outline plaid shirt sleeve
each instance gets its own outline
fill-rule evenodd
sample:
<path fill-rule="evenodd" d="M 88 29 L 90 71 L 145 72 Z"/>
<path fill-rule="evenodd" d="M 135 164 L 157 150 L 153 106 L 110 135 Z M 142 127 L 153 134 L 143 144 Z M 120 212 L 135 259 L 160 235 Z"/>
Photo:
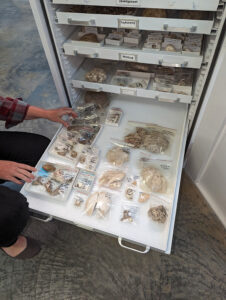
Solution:
<path fill-rule="evenodd" d="M 19 123 L 23 121 L 27 113 L 29 106 L 28 104 L 23 102 L 21 98 L 18 99 L 6 98 L 0 96 L 0 120 L 6 121 L 5 126 L 7 129 L 18 124 Z"/>

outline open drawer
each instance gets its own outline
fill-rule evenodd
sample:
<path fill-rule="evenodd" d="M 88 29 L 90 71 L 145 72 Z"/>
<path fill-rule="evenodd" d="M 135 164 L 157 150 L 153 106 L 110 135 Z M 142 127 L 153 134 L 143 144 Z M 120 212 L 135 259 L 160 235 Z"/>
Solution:
<path fill-rule="evenodd" d="M 213 0 L 209 1 L 203 0 L 189 0 L 185 1 L 177 0 L 160 0 L 156 1 L 144 0 L 117 0 L 113 1 L 99 0 L 53 0 L 52 2 L 55 4 L 71 4 L 84 5 L 107 6 L 122 6 L 120 7 L 129 6 L 147 8 L 151 8 L 180 9 L 193 10 L 197 10 L 216 11 L 219 3 L 219 0 Z"/>
<path fill-rule="evenodd" d="M 199 69 L 201 66 L 203 58 L 202 56 L 196 56 L 187 54 L 183 54 L 175 52 L 157 51 L 146 50 L 138 49 L 132 49 L 121 46 L 122 47 L 108 46 L 104 45 L 96 47 L 92 45 L 87 46 L 83 45 L 79 45 L 82 43 L 74 41 L 73 34 L 71 38 L 63 44 L 64 53 L 67 55 L 71 55 L 75 56 L 80 54 L 102 59 L 118 60 L 123 61 L 127 61 L 160 65 L 177 67 L 194 68 Z"/>
<path fill-rule="evenodd" d="M 47 215 L 47 219 L 55 218 L 67 222 L 72 223 L 83 228 L 107 234 L 118 238 L 120 245 L 124 247 L 122 242 L 124 239 L 132 243 L 144 246 L 144 251 L 139 251 L 146 254 L 151 248 L 165 253 L 170 254 L 172 242 L 180 182 L 182 168 L 187 134 L 187 105 L 179 103 L 173 104 L 156 102 L 142 98 L 117 95 L 113 95 L 110 106 L 122 108 L 123 113 L 123 117 L 119 127 L 113 127 L 105 125 L 95 144 L 101 149 L 101 160 L 97 168 L 97 175 L 101 168 L 104 158 L 106 154 L 104 149 L 109 145 L 111 138 L 123 138 L 128 121 L 155 123 L 167 127 L 176 129 L 172 159 L 172 192 L 167 197 L 167 210 L 168 216 L 167 221 L 163 224 L 153 224 L 147 214 L 149 207 L 149 202 L 143 203 L 135 203 L 138 207 L 137 220 L 135 224 L 127 224 L 120 222 L 120 214 L 121 208 L 124 202 L 123 193 L 119 194 L 117 198 L 114 202 L 107 218 L 100 220 L 93 216 L 92 217 L 85 215 L 83 210 L 74 206 L 74 192 L 72 192 L 66 202 L 58 202 L 51 199 L 44 200 L 26 192 L 26 185 L 21 192 L 27 197 L 31 211 L 42 214 Z M 40 160 L 43 160 L 61 164 L 63 161 L 50 156 L 47 149 Z M 132 155 L 129 164 L 132 169 L 136 166 L 137 157 Z M 133 250 L 137 251 L 135 246 Z"/>
<path fill-rule="evenodd" d="M 77 25 L 90 26 L 113 28 L 136 29 L 143 30 L 166 31 L 177 32 L 195 33 L 202 34 L 210 34 L 213 26 L 213 19 L 210 15 L 207 19 L 203 20 L 199 20 L 176 18 L 165 18 L 145 17 L 134 15 L 115 15 L 96 13 L 95 14 L 75 12 L 71 12 L 72 8 L 66 8 L 61 8 L 56 11 L 56 22 L 59 24 Z M 142 11 L 141 13 L 138 15 L 142 15 Z"/>
<path fill-rule="evenodd" d="M 136 96 L 142 97 L 150 99 L 154 99 L 158 101 L 169 102 L 173 103 L 176 102 L 187 103 L 191 103 L 192 99 L 192 95 L 180 94 L 175 93 L 171 92 L 162 92 L 154 89 L 152 77 L 150 80 L 146 88 L 133 88 L 115 84 L 114 78 L 117 78 L 117 70 L 124 70 L 124 63 L 112 62 L 104 61 L 100 61 L 93 59 L 85 59 L 73 76 L 71 81 L 74 88 L 80 88 L 99 92 L 102 91 L 117 94 Z M 99 68 L 103 68 L 107 74 L 107 79 L 102 83 L 92 82 L 86 81 L 86 75 L 88 72 L 96 67 Z"/>

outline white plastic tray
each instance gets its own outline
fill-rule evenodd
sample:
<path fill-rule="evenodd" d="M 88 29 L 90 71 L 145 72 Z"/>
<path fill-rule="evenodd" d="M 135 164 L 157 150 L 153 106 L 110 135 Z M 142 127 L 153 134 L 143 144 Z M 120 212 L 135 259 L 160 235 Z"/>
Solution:
<path fill-rule="evenodd" d="M 53 0 L 54 5 L 55 4 L 77 4 L 81 5 L 110 6 L 122 6 L 122 7 L 126 6 L 131 7 L 131 6 L 135 7 L 152 8 L 178 9 L 193 10 L 197 10 L 216 11 L 219 3 L 219 0 L 213 0 L 209 1 L 205 0 L 188 0 L 184 1 L 180 0 L 160 0 L 156 1 L 144 0 L 134 0 L 132 5 L 131 1 L 121 0 L 114 0 L 110 1 L 102 0 Z"/>
<path fill-rule="evenodd" d="M 56 11 L 56 19 L 58 24 L 81 25 L 88 26 L 92 26 L 114 28 L 123 28 L 132 29 L 165 31 L 182 32 L 204 34 L 210 34 L 213 26 L 213 20 L 196 20 L 184 19 L 162 18 L 142 17 L 123 15 L 92 14 L 80 13 L 65 12 L 62 8 Z"/>
<path fill-rule="evenodd" d="M 99 148 L 104 150 L 110 142 L 110 138 L 122 138 L 124 135 L 124 131 L 128 121 L 131 120 L 156 123 L 173 128 L 177 130 L 175 141 L 176 144 L 173 161 L 174 169 L 173 174 L 173 193 L 168 199 L 170 209 L 168 221 L 162 226 L 152 226 L 150 220 L 146 215 L 149 204 L 140 205 L 139 217 L 137 225 L 123 224 L 119 221 L 120 216 L 119 214 L 121 207 L 121 200 L 119 197 L 111 212 L 110 217 L 99 222 L 97 218 L 85 216 L 81 211 L 74 207 L 74 195 L 71 193 L 68 201 L 63 204 L 55 203 L 49 200 L 43 201 L 41 206 L 38 197 L 32 196 L 27 193 L 23 187 L 22 192 L 28 198 L 29 206 L 32 210 L 49 215 L 67 222 L 73 223 L 84 228 L 119 237 L 119 241 L 122 245 L 122 239 L 126 239 L 134 243 L 145 245 L 146 249 L 144 253 L 148 251 L 149 247 L 168 253 L 170 253 L 173 234 L 178 192 L 184 152 L 184 147 L 186 138 L 187 110 L 187 105 L 178 103 L 174 105 L 149 101 L 139 98 L 133 98 L 122 96 L 114 96 L 111 103 L 111 107 L 120 107 L 124 113 L 122 121 L 118 127 L 105 126 L 102 133 L 96 143 Z M 49 161 L 57 162 L 57 160 L 48 156 L 48 148 L 42 158 Z M 134 161 L 137 157 L 133 157 L 131 163 L 133 168 L 135 165 Z M 100 164 L 98 168 L 102 168 Z"/>

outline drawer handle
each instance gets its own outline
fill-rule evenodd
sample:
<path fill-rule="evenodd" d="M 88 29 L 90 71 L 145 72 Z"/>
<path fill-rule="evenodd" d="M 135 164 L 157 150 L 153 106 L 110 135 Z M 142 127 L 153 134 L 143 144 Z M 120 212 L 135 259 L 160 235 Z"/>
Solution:
<path fill-rule="evenodd" d="M 195 25 L 192 26 L 187 28 L 185 27 L 171 27 L 167 24 L 164 24 L 163 27 L 164 30 L 171 31 L 180 30 L 186 32 L 196 32 L 197 30 L 197 26 Z"/>
<path fill-rule="evenodd" d="M 68 24 L 72 25 L 76 25 L 91 26 L 96 24 L 94 23 L 96 23 L 94 19 L 89 20 L 85 21 L 74 20 L 70 18 L 68 18 Z"/>
<path fill-rule="evenodd" d="M 122 243 L 123 239 L 120 237 L 118 237 L 118 242 L 120 246 L 128 250 L 130 250 L 138 253 L 145 254 L 149 252 L 150 251 L 150 247 L 148 246 L 147 245 L 144 251 L 143 251 L 133 248 L 126 246 Z"/>
<path fill-rule="evenodd" d="M 159 96 L 155 96 L 155 100 L 162 102 L 175 103 L 180 101 L 180 98 L 174 99 L 168 99 L 162 98 Z"/>
<path fill-rule="evenodd" d="M 47 216 L 46 219 L 44 219 L 34 216 L 31 215 L 31 218 L 35 219 L 42 222 L 47 223 L 51 221 L 52 221 L 53 217 L 54 216 Z"/>
<path fill-rule="evenodd" d="M 87 54 L 89 53 L 79 53 L 76 49 L 74 52 L 74 56 L 79 55 L 85 55 L 87 57 L 94 58 L 98 58 L 99 54 L 97 53 Z"/>
<path fill-rule="evenodd" d="M 160 59 L 158 63 L 159 63 L 159 65 L 171 66 L 172 67 L 184 67 L 188 66 L 188 61 L 184 61 L 183 63 L 172 63 L 164 62 L 163 59 Z"/>
<path fill-rule="evenodd" d="M 91 88 L 85 87 L 82 83 L 81 88 L 84 89 L 97 92 L 100 92 L 104 89 L 101 87 L 99 87 L 95 89 L 96 88 Z"/>

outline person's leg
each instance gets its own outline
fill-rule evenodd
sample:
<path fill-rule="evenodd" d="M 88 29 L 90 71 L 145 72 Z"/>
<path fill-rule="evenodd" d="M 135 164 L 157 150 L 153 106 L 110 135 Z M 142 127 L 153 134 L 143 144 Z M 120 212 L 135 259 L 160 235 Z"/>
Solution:
<path fill-rule="evenodd" d="M 50 142 L 49 139 L 43 136 L 31 133 L 17 132 L 8 132 L 4 131 L 0 133 L 0 160 L 8 160 L 26 164 L 33 166 L 35 166 Z"/>
<path fill-rule="evenodd" d="M 18 237 L 26 225 L 29 217 L 28 204 L 26 199 L 23 195 L 4 186 L 0 186 L 0 247 L 9 255 L 13 257 L 16 256 L 24 250 L 27 246 L 26 237 Z"/>

